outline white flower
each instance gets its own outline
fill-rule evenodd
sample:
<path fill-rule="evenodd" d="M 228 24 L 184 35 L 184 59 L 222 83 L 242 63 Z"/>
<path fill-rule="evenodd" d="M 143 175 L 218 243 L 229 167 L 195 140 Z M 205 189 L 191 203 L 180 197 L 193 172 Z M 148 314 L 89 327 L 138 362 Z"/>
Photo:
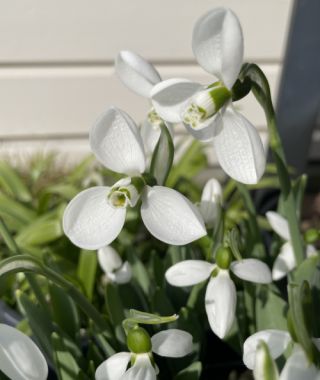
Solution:
<path fill-rule="evenodd" d="M 156 380 L 157 368 L 152 359 L 152 352 L 141 353 L 121 352 L 112 356 L 101 364 L 97 369 L 95 375 L 95 380 Z M 152 346 L 152 351 L 161 356 L 176 358 L 182 357 L 188 355 L 192 350 L 192 336 L 188 333 L 184 331 L 176 329 L 169 329 L 160 332 L 152 336 L 151 340 Z M 129 362 L 133 362 L 133 365 L 129 366 Z"/>
<path fill-rule="evenodd" d="M 65 210 L 63 218 L 63 228 L 65 233 L 74 244 L 82 248 L 92 250 L 101 248 L 111 243 L 119 234 L 125 221 L 127 207 L 134 207 L 140 198 L 142 202 L 141 209 L 141 217 L 147 229 L 157 238 L 169 244 L 182 245 L 190 243 L 206 234 L 204 223 L 200 213 L 190 201 L 178 192 L 172 189 L 161 186 L 148 186 L 141 175 L 145 170 L 145 155 L 142 140 L 136 125 L 128 114 L 112 106 L 102 116 L 93 127 L 90 133 L 90 141 L 91 149 L 99 161 L 107 168 L 119 173 L 125 173 L 128 177 L 123 178 L 111 187 L 103 186 L 96 186 L 83 191 L 73 198 Z"/>
<path fill-rule="evenodd" d="M 226 336 L 232 326 L 235 317 L 236 303 L 236 289 L 234 284 L 229 275 L 229 269 L 238 277 L 246 281 L 257 283 L 266 284 L 271 282 L 271 272 L 265 263 L 255 259 L 244 259 L 240 261 L 234 261 L 230 263 L 231 258 L 226 256 L 223 264 L 217 254 L 216 261 L 220 262 L 220 266 L 200 260 L 188 260 L 177 263 L 167 270 L 165 275 L 166 279 L 171 285 L 182 287 L 195 285 L 210 278 L 206 291 L 205 298 L 205 306 L 208 319 L 211 329 L 216 335 L 222 339 Z"/>
<path fill-rule="evenodd" d="M 237 18 L 231 10 L 224 8 L 216 8 L 199 19 L 194 27 L 192 43 L 194 55 L 202 68 L 216 77 L 219 81 L 208 87 L 203 86 L 185 79 L 170 79 L 159 83 L 154 86 L 151 92 L 152 103 L 158 115 L 164 120 L 175 123 L 184 122 L 186 128 L 195 138 L 204 141 L 213 139 L 214 148 L 219 162 L 225 172 L 231 177 L 240 182 L 251 184 L 257 183 L 265 171 L 266 158 L 264 148 L 258 132 L 249 121 L 234 109 L 231 100 L 231 89 L 239 74 L 243 60 L 243 39 L 241 27 Z"/>
<path fill-rule="evenodd" d="M 283 354 L 291 341 L 290 334 L 286 331 L 269 329 L 271 330 L 264 330 L 256 333 L 251 336 L 244 342 L 243 351 L 243 358 L 244 364 L 250 369 L 255 368 L 257 348 L 260 341 L 264 341 L 268 346 L 270 354 L 273 359 L 276 359 Z M 309 362 L 301 346 L 295 343 L 292 352 L 280 374 L 280 380 L 320 380 L 320 372 L 318 368 Z"/>
<path fill-rule="evenodd" d="M 113 247 L 109 246 L 105 246 L 98 250 L 98 261 L 102 270 L 103 270 L 107 278 L 113 282 L 120 284 L 124 284 L 130 281 L 132 276 L 132 272 L 131 265 L 126 261 L 123 263 L 118 253 Z"/>
<path fill-rule="evenodd" d="M 150 100 L 151 98 L 151 90 L 157 83 L 161 82 L 161 78 L 158 72 L 152 64 L 134 52 L 128 50 L 124 51 L 120 51 L 115 60 L 115 67 L 116 73 L 124 85 L 134 92 Z M 151 108 L 146 119 L 142 124 L 140 131 L 142 139 L 144 144 L 145 150 L 147 156 L 151 155 L 159 139 L 161 131 L 160 126 L 163 121 L 155 111 L 154 108 Z M 165 123 L 172 137 L 173 135 L 173 129 L 171 123 Z"/>
<path fill-rule="evenodd" d="M 280 252 L 275 260 L 272 270 L 272 277 L 274 281 L 280 280 L 296 267 L 296 261 L 290 235 L 289 226 L 288 221 L 284 218 L 278 213 L 273 211 L 266 212 L 266 216 L 268 221 L 272 228 L 285 242 L 281 247 Z M 306 250 L 306 256 L 309 257 L 316 255 L 316 249 L 311 245 L 307 245 Z"/>
<path fill-rule="evenodd" d="M 0 369 L 8 378 L 16 380 L 43 380 L 47 379 L 48 373 L 48 367 L 45 358 L 39 349 L 30 338 L 15 328 L 4 324 L 0 324 Z"/>
<path fill-rule="evenodd" d="M 219 215 L 219 210 L 222 204 L 222 189 L 220 184 L 215 178 L 211 178 L 211 179 L 207 181 L 203 189 L 201 197 L 201 201 L 199 205 L 199 209 L 204 220 L 206 225 L 210 228 L 213 227 Z"/>

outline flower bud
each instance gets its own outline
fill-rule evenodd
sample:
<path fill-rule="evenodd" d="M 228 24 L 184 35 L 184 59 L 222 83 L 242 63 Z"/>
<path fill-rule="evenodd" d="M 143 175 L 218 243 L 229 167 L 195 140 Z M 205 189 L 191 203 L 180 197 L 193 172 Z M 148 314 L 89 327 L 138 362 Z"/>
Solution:
<path fill-rule="evenodd" d="M 270 354 L 269 349 L 266 343 L 261 340 L 258 345 L 255 357 L 255 364 L 253 372 L 255 380 L 279 380 L 279 373 L 276 365 L 273 359 Z"/>
<path fill-rule="evenodd" d="M 307 230 L 304 235 L 304 239 L 306 243 L 311 244 L 315 243 L 318 239 L 319 240 L 320 235 L 318 230 L 314 228 Z"/>
<path fill-rule="evenodd" d="M 227 269 L 229 268 L 231 263 L 233 260 L 233 256 L 231 251 L 230 248 L 226 247 L 221 247 L 217 250 L 216 255 L 216 262 L 219 268 L 223 269 Z"/>
<path fill-rule="evenodd" d="M 137 354 L 151 352 L 152 346 L 150 337 L 147 331 L 144 329 L 138 326 L 135 327 L 129 330 L 127 338 L 127 345 L 130 351 Z"/>

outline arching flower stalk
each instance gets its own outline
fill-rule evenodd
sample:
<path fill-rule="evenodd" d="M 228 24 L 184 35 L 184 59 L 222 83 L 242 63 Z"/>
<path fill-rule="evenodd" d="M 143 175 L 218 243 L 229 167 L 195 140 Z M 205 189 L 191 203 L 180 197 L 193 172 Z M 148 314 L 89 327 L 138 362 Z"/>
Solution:
<path fill-rule="evenodd" d="M 257 183 L 263 174 L 265 169 L 266 159 L 263 145 L 258 132 L 247 119 L 234 109 L 232 102 L 232 88 L 238 77 L 243 60 L 243 38 L 240 24 L 236 16 L 231 10 L 224 8 L 217 8 L 202 16 L 196 23 L 193 31 L 192 46 L 194 54 L 198 62 L 203 69 L 216 77 L 217 81 L 207 87 L 186 79 L 170 79 L 156 84 L 151 91 L 151 97 L 153 105 L 158 115 L 166 121 L 175 123 L 183 122 L 188 131 L 197 139 L 204 141 L 213 140 L 213 145 L 219 162 L 224 171 L 232 178 L 242 183 L 251 184 Z"/>
<path fill-rule="evenodd" d="M 110 244 L 119 234 L 125 222 L 127 207 L 134 207 L 141 199 L 141 217 L 146 227 L 153 236 L 168 244 L 179 245 L 185 245 L 205 235 L 206 231 L 202 217 L 197 208 L 185 197 L 175 190 L 162 186 L 151 186 L 143 175 L 145 171 L 146 159 L 142 140 L 136 125 L 128 114 L 112 106 L 100 118 L 90 131 L 90 146 L 97 159 L 107 168 L 119 173 L 125 173 L 125 177 L 110 187 L 106 186 L 96 186 L 83 191 L 70 201 L 64 213 L 63 220 L 63 228 L 65 233 L 74 244 L 84 249 L 95 250 Z"/>
<path fill-rule="evenodd" d="M 117 252 L 112 246 L 106 246 L 99 249 L 97 253 L 98 257 L 98 261 L 101 268 L 105 274 L 106 281 L 110 281 L 119 284 L 123 284 L 127 283 L 131 280 L 132 276 L 132 271 L 130 263 L 127 261 L 123 262 L 121 258 Z"/>
<path fill-rule="evenodd" d="M 236 288 L 230 276 L 230 271 L 239 278 L 246 281 L 262 284 L 267 284 L 271 282 L 271 272 L 266 264 L 259 260 L 255 259 L 251 259 L 233 260 L 233 256 L 229 248 L 220 247 L 216 254 L 216 265 L 202 260 L 188 260 L 180 262 L 174 265 L 167 270 L 165 276 L 168 283 L 174 286 L 183 287 L 192 286 L 209 279 L 205 296 L 205 306 L 208 319 L 212 331 L 221 339 L 227 335 L 231 328 L 235 318 L 236 304 Z"/>
<path fill-rule="evenodd" d="M 147 156 L 151 155 L 159 139 L 161 131 L 160 127 L 161 123 L 166 125 L 172 137 L 173 135 L 173 128 L 171 124 L 163 121 L 152 106 L 151 103 L 151 91 L 154 86 L 161 81 L 160 75 L 153 65 L 139 55 L 129 50 L 119 51 L 115 61 L 115 69 L 116 73 L 124 85 L 137 94 L 142 96 L 149 100 L 151 108 L 148 113 L 147 117 L 143 122 L 140 129 L 141 136 L 145 147 L 145 152 Z"/>

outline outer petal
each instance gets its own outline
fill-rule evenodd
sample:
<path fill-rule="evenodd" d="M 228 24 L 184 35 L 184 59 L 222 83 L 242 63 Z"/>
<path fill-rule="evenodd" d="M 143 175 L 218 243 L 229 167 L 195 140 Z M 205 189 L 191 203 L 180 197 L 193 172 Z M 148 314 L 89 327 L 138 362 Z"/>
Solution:
<path fill-rule="evenodd" d="M 307 358 L 304 352 L 300 347 L 301 346 L 296 345 L 293 354 L 289 358 L 286 363 L 282 371 L 280 376 L 280 380 L 320 380 L 320 372 L 314 365 L 309 363 Z"/>
<path fill-rule="evenodd" d="M 217 8 L 207 13 L 198 20 L 194 27 L 192 41 L 192 46 L 194 54 L 199 64 L 208 72 L 216 76 L 224 82 L 227 87 L 231 88 L 239 74 L 243 59 L 243 38 L 241 26 L 236 16 L 231 10 L 224 8 Z"/>
<path fill-rule="evenodd" d="M 273 265 L 272 272 L 272 277 L 274 281 L 280 280 L 284 277 L 292 270 L 296 267 L 296 262 L 294 254 L 293 248 L 290 242 L 286 242 L 283 246 L 282 244 L 281 250 L 278 256 L 277 256 Z"/>
<path fill-rule="evenodd" d="M 248 184 L 254 184 L 259 181 L 264 172 L 266 163 L 266 157 L 262 142 L 258 132 L 249 121 L 231 107 L 228 107 L 221 118 L 221 122 L 215 130 L 215 136 L 213 141 L 216 154 L 219 162 L 224 171 L 232 178 L 240 182 Z"/>
<path fill-rule="evenodd" d="M 169 330 L 164 330 L 152 336 L 151 340 L 152 344 L 152 351 L 161 356 L 177 358 L 185 356 L 191 353 L 193 348 L 192 339 L 193 341 L 192 335 L 185 331 L 177 329 L 167 329 Z"/>
<path fill-rule="evenodd" d="M 262 340 L 268 345 L 271 357 L 274 359 L 278 358 L 285 350 L 291 340 L 289 333 L 285 331 L 279 330 L 264 330 L 256 333 L 252 335 L 244 341 L 243 352 L 243 362 L 249 369 L 253 369 L 255 364 L 255 358 L 258 345 L 261 340 Z"/>
<path fill-rule="evenodd" d="M 124 224 L 126 212 L 126 208 L 115 208 L 110 205 L 107 200 L 107 196 L 109 189 L 108 187 L 99 186 L 90 188 L 79 193 L 76 197 L 72 199 L 65 210 L 63 218 L 63 230 L 70 240 L 76 245 L 82 248 L 92 250 L 98 249 L 111 243 L 119 234 Z"/>
<path fill-rule="evenodd" d="M 108 359 L 101 363 L 98 367 L 95 373 L 95 380 L 120 380 L 126 371 L 128 365 L 130 361 L 131 355 L 129 352 L 121 352 L 111 356 L 109 359 Z"/>
<path fill-rule="evenodd" d="M 101 268 L 106 274 L 120 268 L 122 265 L 122 261 L 119 255 L 115 249 L 110 246 L 106 246 L 101 248 L 98 251 L 98 261 Z"/>
<path fill-rule="evenodd" d="M 112 273 L 109 273 L 108 276 L 110 279 L 116 283 L 120 284 L 124 284 L 129 282 L 131 280 L 132 276 L 132 269 L 130 263 L 126 261 L 121 267 L 121 268 L 116 271 Z"/>
<path fill-rule="evenodd" d="M 196 207 L 185 197 L 175 190 L 161 186 L 156 186 L 152 187 L 146 186 L 142 199 L 141 214 L 144 223 L 149 232 L 158 239 L 168 244 L 177 245 L 185 245 L 206 235 L 206 231 L 202 217 Z"/>
<path fill-rule="evenodd" d="M 0 369 L 8 378 L 16 380 L 43 380 L 47 379 L 48 373 L 48 369 L 46 361 L 40 350 L 30 338 L 16 329 L 10 326 L 4 324 L 0 324 Z"/>
<path fill-rule="evenodd" d="M 209 227 L 213 227 L 215 223 L 219 213 L 219 208 L 221 207 L 222 199 L 222 189 L 220 183 L 214 178 L 210 178 L 212 179 L 208 180 L 203 189 L 201 198 L 200 207 L 200 211 L 207 226 Z"/>
<path fill-rule="evenodd" d="M 128 88 L 134 92 L 147 98 L 151 97 L 150 96 L 150 92 L 153 86 L 162 80 L 159 74 L 152 64 L 151 64 L 139 55 L 131 51 L 121 51 L 118 55 L 115 62 L 115 66 L 116 72 L 120 79 Z"/>
<path fill-rule="evenodd" d="M 203 86 L 197 83 L 195 83 L 187 79 L 178 79 L 174 78 L 161 82 L 154 86 L 151 92 L 151 98 L 154 109 L 163 120 L 174 123 L 182 122 L 182 114 L 192 96 Z"/>
<path fill-rule="evenodd" d="M 153 367 L 148 356 L 148 354 L 140 354 L 138 355 L 137 355 L 135 364 L 127 371 L 126 372 L 122 378 L 121 376 L 121 380 L 156 380 L 156 371 Z"/>
<path fill-rule="evenodd" d="M 144 172 L 145 168 L 145 157 L 143 143 L 137 127 L 135 123 L 129 115 L 115 107 L 110 107 L 96 122 L 93 126 L 90 132 L 90 142 L 91 150 L 102 164 L 109 169 L 119 173 L 125 173 L 131 175 Z"/>
<path fill-rule="evenodd" d="M 202 260 L 185 260 L 174 265 L 167 270 L 165 275 L 166 279 L 171 285 L 181 287 L 187 286 L 191 286 L 199 283 L 208 279 L 215 266 L 215 265 Z"/>
<path fill-rule="evenodd" d="M 273 211 L 268 211 L 266 214 L 269 223 L 274 231 L 283 239 L 288 241 L 291 240 L 289 229 L 288 221 L 278 213 Z"/>
<path fill-rule="evenodd" d="M 243 280 L 252 282 L 256 283 L 267 284 L 272 282 L 271 272 L 268 266 L 263 262 L 259 260 L 250 258 L 248 259 L 244 259 L 240 261 L 236 261 L 232 262 L 230 268 L 235 275 Z"/>
<path fill-rule="evenodd" d="M 229 276 L 228 271 L 220 270 L 218 275 L 215 277 L 210 279 L 206 292 L 205 299 L 205 303 L 206 311 L 211 329 L 219 338 L 223 339 L 227 334 L 232 326 L 235 317 L 236 303 L 236 288 Z"/>

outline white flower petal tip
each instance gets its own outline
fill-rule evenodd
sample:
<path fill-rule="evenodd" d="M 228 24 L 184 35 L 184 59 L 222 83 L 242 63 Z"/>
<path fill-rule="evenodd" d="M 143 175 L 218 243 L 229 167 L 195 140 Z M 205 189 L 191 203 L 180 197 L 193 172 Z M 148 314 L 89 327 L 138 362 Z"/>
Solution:
<path fill-rule="evenodd" d="M 214 264 L 211 264 L 202 260 L 187 260 L 178 263 L 169 268 L 166 272 L 165 276 L 168 283 L 174 286 L 182 287 L 187 286 L 191 286 L 199 283 L 208 279 L 213 270 L 215 266 Z"/>
<path fill-rule="evenodd" d="M 227 335 L 231 328 L 235 318 L 236 302 L 236 288 L 227 271 L 220 270 L 218 275 L 210 279 L 206 292 L 205 299 L 205 306 L 208 319 L 212 331 L 222 340 Z"/>
<path fill-rule="evenodd" d="M 268 211 L 266 214 L 267 219 L 273 230 L 283 239 L 287 241 L 291 240 L 289 229 L 289 225 L 286 219 L 278 213 L 273 211 Z"/>
<path fill-rule="evenodd" d="M 121 51 L 118 55 L 115 62 L 115 66 L 116 72 L 118 76 L 125 86 L 126 86 L 131 90 L 136 93 L 149 99 L 151 90 L 155 84 L 161 81 L 161 77 L 153 65 L 139 55 L 131 51 Z"/>
<path fill-rule="evenodd" d="M 272 277 L 271 272 L 268 266 L 263 262 L 259 260 L 255 259 L 244 259 L 240 261 L 235 261 L 231 263 L 231 267 L 230 268 L 235 275 L 243 280 L 253 282 L 253 283 L 268 284 L 272 282 Z"/>
<path fill-rule="evenodd" d="M 254 369 L 256 353 L 258 345 L 261 340 L 266 343 L 269 349 L 271 357 L 274 359 L 278 358 L 285 350 L 291 340 L 289 333 L 285 331 L 279 330 L 264 330 L 256 333 L 252 335 L 244 341 L 243 352 L 243 361 L 246 366 L 250 369 Z"/>
<path fill-rule="evenodd" d="M 135 175 L 139 173 L 143 173 L 145 169 L 145 154 L 142 139 L 135 123 L 130 116 L 123 111 L 115 107 L 110 107 L 96 122 L 91 129 L 89 138 L 92 151 L 100 162 L 107 168 L 116 172 L 131 175 Z"/>
<path fill-rule="evenodd" d="M 241 26 L 237 17 L 230 9 L 222 8 L 216 8 L 202 16 L 196 23 L 193 31 L 192 46 L 194 54 L 198 62 L 205 70 L 221 79 L 227 87 L 231 88 L 238 76 L 242 65 L 244 48 L 243 43 L 243 38 Z"/>
<path fill-rule="evenodd" d="M 10 326 L 4 324 L 0 324 L 0 369 L 8 378 L 18 380 L 46 380 L 48 375 L 48 367 L 44 356 L 34 342 L 27 336 L 18 330 Z"/>
<path fill-rule="evenodd" d="M 136 356 L 136 360 L 133 366 L 129 369 L 126 372 L 121 378 L 121 380 L 156 380 L 156 370 L 152 365 L 148 354 L 139 354 Z M 114 380 L 113 377 L 112 380 Z"/>
<path fill-rule="evenodd" d="M 100 364 L 97 369 L 95 373 L 95 380 L 120 380 L 125 373 L 131 358 L 131 354 L 127 352 L 121 352 L 111 356 L 111 357 Z"/>
<path fill-rule="evenodd" d="M 119 255 L 115 249 L 110 246 L 106 246 L 101 248 L 98 251 L 98 261 L 101 268 L 106 274 L 110 272 L 112 272 L 118 269 L 122 266 L 122 261 Z"/>
<path fill-rule="evenodd" d="M 175 190 L 161 186 L 155 186 L 151 188 L 147 186 L 144 191 L 142 199 L 141 216 L 144 223 L 149 232 L 158 239 L 168 244 L 177 245 L 184 245 L 196 240 L 206 235 L 206 229 L 201 215 L 197 208 L 185 197 Z"/>
<path fill-rule="evenodd" d="M 111 280 L 112 281 L 118 284 L 124 284 L 129 283 L 132 277 L 132 269 L 130 263 L 126 261 L 120 268 L 112 273 L 109 273 L 108 276 Z"/>
<path fill-rule="evenodd" d="M 274 281 L 278 281 L 284 277 L 291 271 L 296 267 L 296 262 L 294 254 L 293 248 L 290 242 L 286 242 L 286 243 L 282 245 L 280 252 L 276 258 L 273 265 L 272 272 L 272 277 Z"/>
<path fill-rule="evenodd" d="M 97 186 L 83 191 L 73 198 L 64 211 L 63 220 L 63 229 L 68 238 L 77 246 L 89 250 L 96 250 L 111 243 L 117 237 L 121 230 L 125 221 L 126 209 L 122 208 L 115 208 L 109 205 L 107 199 L 107 195 L 110 188 L 101 186 Z"/>
<path fill-rule="evenodd" d="M 268 347 L 262 340 L 258 345 L 257 350 L 255 357 L 255 364 L 253 372 L 254 378 L 256 380 L 279 380 L 279 374 L 278 369 L 274 361 L 270 355 Z"/>
<path fill-rule="evenodd" d="M 215 130 L 215 135 L 213 141 L 215 152 L 222 169 L 232 178 L 242 183 L 249 184 L 257 184 L 264 173 L 266 165 L 266 156 L 262 142 L 258 132 L 247 119 L 230 107 L 228 107 L 221 118 L 219 125 Z"/>
<path fill-rule="evenodd" d="M 185 356 L 191 353 L 193 348 L 193 344 L 192 341 L 193 339 L 191 334 L 185 331 L 177 329 L 167 329 L 169 330 L 164 330 L 152 336 L 151 340 L 152 342 L 152 351 L 161 356 L 167 357 L 178 358 Z"/>
<path fill-rule="evenodd" d="M 168 122 L 177 123 L 182 121 L 182 114 L 188 104 L 189 100 L 202 86 L 187 79 L 173 78 L 161 82 L 154 86 L 151 92 L 151 98 L 153 106 L 158 115 L 164 120 Z"/>
<path fill-rule="evenodd" d="M 217 219 L 222 202 L 222 189 L 220 183 L 214 178 L 210 178 L 212 179 L 208 180 L 203 189 L 201 199 L 200 206 L 199 208 L 205 222 L 208 227 L 213 227 Z"/>

